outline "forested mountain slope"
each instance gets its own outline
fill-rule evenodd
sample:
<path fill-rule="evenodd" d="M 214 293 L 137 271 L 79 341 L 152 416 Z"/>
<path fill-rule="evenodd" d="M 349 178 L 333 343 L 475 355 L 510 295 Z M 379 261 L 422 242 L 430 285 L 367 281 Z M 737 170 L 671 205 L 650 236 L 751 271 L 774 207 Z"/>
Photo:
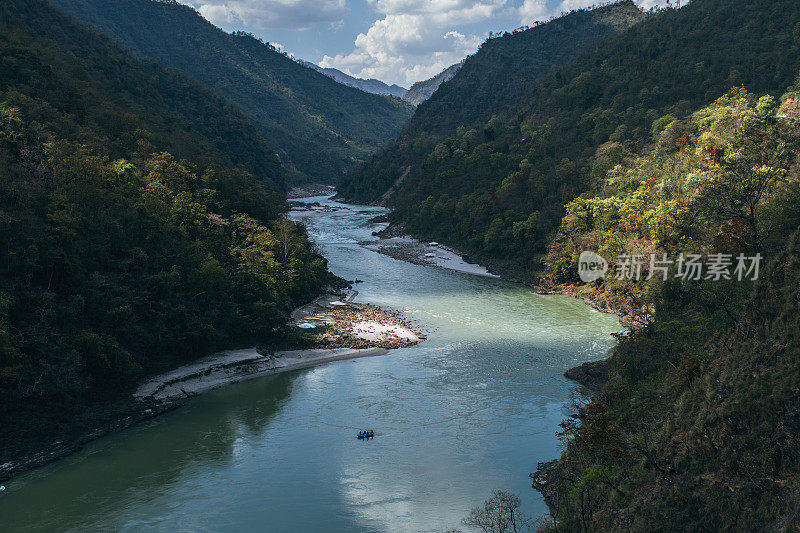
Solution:
<path fill-rule="evenodd" d="M 15 90 L 26 96 L 47 101 L 53 109 L 51 120 L 61 122 L 65 134 L 95 139 L 97 130 L 115 133 L 108 136 L 109 143 L 96 146 L 116 156 L 120 144 L 137 142 L 137 135 L 157 149 L 169 149 L 177 156 L 195 161 L 218 160 L 241 167 L 282 187 L 283 179 L 275 153 L 264 142 L 252 125 L 233 105 L 195 81 L 164 69 L 152 62 L 141 62 L 98 34 L 86 31 L 55 10 L 37 1 L 24 10 L 21 2 L 4 2 L 3 32 L 5 57 L 0 83 L 4 91 Z M 72 115 L 73 119 L 63 118 L 63 114 Z"/>
<path fill-rule="evenodd" d="M 404 167 L 411 165 L 415 174 L 419 173 L 419 167 L 441 139 L 456 135 L 459 127 L 481 129 L 484 122 L 506 109 L 517 104 L 536 87 L 542 76 L 554 68 L 574 59 L 578 54 L 645 16 L 629 0 L 590 11 L 579 11 L 546 24 L 486 41 L 477 53 L 467 58 L 452 78 L 436 90 L 430 98 L 420 104 L 400 137 L 375 155 L 364 166 L 344 177 L 339 190 L 344 196 L 361 201 L 373 201 L 382 195 L 403 171 Z"/>
<path fill-rule="evenodd" d="M 411 113 L 411 108 L 400 99 L 367 93 L 338 83 L 327 76 L 306 67 L 250 36 L 241 34 L 228 34 L 210 24 L 191 8 L 177 3 L 146 0 L 52 0 L 52 3 L 78 19 L 92 24 L 122 44 L 132 48 L 140 55 L 154 59 L 169 67 L 176 68 L 218 91 L 237 104 L 279 155 L 284 165 L 317 180 L 335 182 L 341 174 L 398 134 Z"/>
<path fill-rule="evenodd" d="M 629 27 L 645 16 L 631 1 L 625 0 L 592 10 L 580 10 L 536 27 L 488 40 L 475 55 L 468 58 L 453 79 L 420 107 L 408 129 L 408 133 L 451 133 L 459 126 L 469 127 L 486 121 L 499 112 L 522 101 L 537 85 L 542 75 L 576 57 L 579 53 L 594 49 L 598 42 Z"/>
<path fill-rule="evenodd" d="M 619 144 L 605 154 L 619 163 L 594 191 L 571 202 L 547 259 L 548 273 L 561 280 L 576 278 L 578 250 L 596 250 L 612 263 L 608 275 L 579 289 L 583 295 L 603 294 L 609 299 L 628 299 L 649 315 L 649 325 L 623 338 L 609 360 L 569 371 L 572 376 L 593 375 L 596 397 L 562 425 L 567 450 L 540 486 L 549 499 L 561 531 L 796 531 L 800 522 L 800 242 L 800 118 L 795 111 L 800 98 L 800 79 L 778 109 L 778 99 L 768 95 L 758 98 L 738 87 L 687 118 L 660 122 L 651 145 L 634 155 Z M 623 266 L 627 258 L 643 258 L 640 275 Z M 687 266 L 694 256 L 696 267 Z"/>
<path fill-rule="evenodd" d="M 411 232 L 451 244 L 484 261 L 514 272 L 522 278 L 538 270 L 550 237 L 562 218 L 564 204 L 596 184 L 606 170 L 595 154 L 607 142 L 636 143 L 648 137 L 655 121 L 668 114 L 678 117 L 707 104 L 736 84 L 759 94 L 769 91 L 780 93 L 791 84 L 800 66 L 799 3 L 788 0 L 695 0 L 683 8 L 660 11 L 539 78 L 537 86 L 517 105 L 475 127 L 465 127 L 431 147 L 432 134 L 403 135 L 398 142 L 380 153 L 343 185 L 343 194 L 362 199 L 375 198 L 409 165 L 412 170 L 392 200 L 396 221 L 402 221 Z M 420 106 L 411 125 L 420 124 L 428 106 Z M 443 88 L 458 80 L 460 73 Z"/>
<path fill-rule="evenodd" d="M 303 231 L 281 216 L 285 210 L 278 160 L 238 109 L 194 80 L 129 54 L 100 34 L 58 12 L 43 0 L 6 0 L 0 4 L 0 296 L 0 447 L 4 455 L 30 435 L 43 437 L 86 407 L 125 395 L 141 376 L 163 370 L 218 348 L 244 342 L 274 342 L 282 336 L 287 312 L 297 301 L 319 291 L 329 280 L 325 260 L 312 251 Z"/>

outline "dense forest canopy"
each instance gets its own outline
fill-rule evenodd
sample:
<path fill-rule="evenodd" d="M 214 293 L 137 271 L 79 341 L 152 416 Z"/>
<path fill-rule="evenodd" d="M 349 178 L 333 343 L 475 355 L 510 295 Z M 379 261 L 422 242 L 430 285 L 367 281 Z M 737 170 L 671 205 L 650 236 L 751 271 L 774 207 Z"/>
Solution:
<path fill-rule="evenodd" d="M 116 41 L 135 50 L 139 55 L 156 60 L 167 66 L 178 69 L 221 93 L 239 106 L 250 119 L 263 137 L 278 153 L 284 166 L 292 171 L 292 180 L 309 179 L 335 183 L 343 173 L 362 161 L 380 146 L 396 136 L 411 114 L 411 106 L 398 98 L 373 94 L 340 84 L 325 75 L 303 65 L 250 35 L 241 33 L 229 34 L 212 25 L 191 7 L 172 2 L 145 0 L 52 0 L 53 4 L 78 19 L 93 25 Z"/>
<path fill-rule="evenodd" d="M 40 0 L 9 0 L 0 5 L 0 238 L 0 440 L 19 442 L 30 432 L 42 432 L 46 423 L 63 421 L 87 404 L 125 394 L 143 375 L 163 370 L 218 348 L 248 342 L 274 343 L 284 334 L 287 313 L 297 302 L 314 295 L 330 281 L 325 260 L 312 250 L 303 229 L 283 218 L 282 171 L 275 156 L 237 108 L 195 82 L 124 51 L 99 34 L 75 23 Z"/>
<path fill-rule="evenodd" d="M 178 157 L 189 159 L 198 164 L 217 161 L 243 168 L 279 189 L 284 187 L 284 178 L 275 154 L 264 142 L 249 121 L 230 103 L 193 80 L 163 68 L 151 61 L 141 61 L 97 33 L 90 31 L 51 8 L 46 9 L 37 1 L 26 7 L 18 2 L 5 3 L 2 22 L 4 58 L 0 89 L 19 97 L 40 100 L 41 113 L 48 113 L 47 120 L 58 125 L 60 135 L 95 141 L 95 148 L 114 158 L 132 146 L 147 144 L 157 149 L 168 149 Z"/>
<path fill-rule="evenodd" d="M 389 201 L 396 209 L 394 217 L 412 233 L 452 244 L 476 258 L 525 278 L 541 270 L 547 243 L 560 222 L 564 204 L 596 185 L 606 169 L 596 152 L 607 142 L 638 143 L 647 139 L 655 122 L 666 116 L 682 117 L 711 102 L 734 85 L 741 85 L 759 95 L 769 91 L 783 92 L 800 69 L 799 4 L 788 0 L 727 1 L 697 0 L 680 9 L 667 9 L 648 15 L 644 20 L 582 52 L 577 57 L 542 74 L 535 87 L 519 103 L 476 125 L 467 124 L 441 139 L 427 129 L 403 137 L 371 159 L 361 170 L 351 174 L 342 185 L 342 195 L 362 200 L 375 199 L 410 168 Z M 467 65 L 485 53 L 482 48 L 442 90 L 448 89 L 469 73 Z M 421 123 L 430 106 L 421 105 L 410 125 Z M 489 43 L 519 40 L 519 34 L 497 38 Z M 540 32 L 560 19 L 520 33 Z M 468 109 L 480 107 L 481 101 L 468 101 L 460 105 Z"/>
<path fill-rule="evenodd" d="M 557 279 L 572 278 L 578 270 L 573 257 L 578 249 L 598 250 L 612 261 L 611 274 L 581 289 L 583 294 L 604 293 L 607 298 L 629 301 L 649 313 L 649 325 L 623 339 L 603 368 L 597 397 L 561 426 L 568 449 L 556 467 L 550 499 L 561 530 L 645 530 L 657 522 L 663 530 L 756 531 L 779 524 L 798 509 L 800 489 L 800 420 L 796 406 L 800 405 L 800 329 L 798 308 L 800 281 L 800 116 L 795 112 L 800 95 L 792 90 L 780 102 L 768 95 L 758 98 L 739 87 L 683 120 L 660 121 L 651 144 L 639 154 L 630 153 L 620 144 L 608 148 L 606 156 L 617 163 L 604 175 L 602 187 L 571 202 L 546 262 L 549 274 Z M 620 257 L 645 257 L 640 276 L 619 275 Z M 677 276 L 680 258 L 701 256 L 699 275 Z M 737 272 L 739 258 L 760 257 L 758 267 Z M 649 258 L 654 256 L 670 268 L 664 275 Z"/>
<path fill-rule="evenodd" d="M 579 10 L 548 23 L 502 35 L 485 41 L 478 52 L 467 58 L 456 76 L 437 90 L 432 97 L 422 104 L 407 128 L 408 134 L 452 134 L 459 126 L 468 127 L 484 123 L 494 115 L 523 101 L 537 86 L 542 76 L 554 68 L 573 60 L 579 53 L 593 49 L 603 40 L 629 27 L 644 18 L 644 14 L 629 0 L 590 10 Z"/>

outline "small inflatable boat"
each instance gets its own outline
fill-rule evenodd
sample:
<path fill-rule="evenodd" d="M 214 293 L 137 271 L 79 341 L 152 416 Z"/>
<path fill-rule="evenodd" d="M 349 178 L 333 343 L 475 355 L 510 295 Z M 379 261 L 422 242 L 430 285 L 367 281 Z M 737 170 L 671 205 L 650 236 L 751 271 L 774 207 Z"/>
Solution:
<path fill-rule="evenodd" d="M 374 437 L 374 431 L 370 430 L 371 431 L 359 432 L 356 438 L 361 439 L 368 439 Z"/>

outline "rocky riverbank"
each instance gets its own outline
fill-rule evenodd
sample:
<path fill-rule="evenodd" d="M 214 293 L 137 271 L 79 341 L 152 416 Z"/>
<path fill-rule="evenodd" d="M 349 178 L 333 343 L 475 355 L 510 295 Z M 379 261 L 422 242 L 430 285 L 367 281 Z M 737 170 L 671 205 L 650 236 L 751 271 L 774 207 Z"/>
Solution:
<path fill-rule="evenodd" d="M 586 362 L 576 367 L 568 369 L 564 374 L 565 377 L 583 385 L 589 389 L 594 393 L 599 393 L 608 380 L 608 359 Z"/>
<path fill-rule="evenodd" d="M 425 243 L 407 236 L 397 236 L 395 237 L 383 238 L 372 241 L 366 241 L 358 243 L 367 248 L 396 259 L 419 265 L 437 267 L 482 276 L 498 278 L 501 276 L 488 271 L 484 266 L 471 263 L 457 251 L 435 242 Z"/>
<path fill-rule="evenodd" d="M 335 295 L 323 295 L 292 313 L 292 324 L 299 328 L 306 327 L 314 348 L 327 349 L 343 348 L 356 349 L 376 348 L 393 349 L 411 346 L 418 343 L 426 337 L 420 325 L 413 324 L 398 312 L 367 304 L 355 303 L 351 300 L 356 296 L 355 290 Z"/>
<path fill-rule="evenodd" d="M 319 184 L 307 184 L 304 185 L 292 187 L 287 194 L 287 199 L 292 199 L 322 196 L 333 196 L 336 192 L 335 187 L 329 185 Z"/>
<path fill-rule="evenodd" d="M 539 462 L 537 466 L 537 470 L 529 475 L 532 480 L 532 488 L 541 493 L 552 513 L 557 513 L 559 492 L 557 472 L 558 460 L 554 459 L 546 462 Z"/>
<path fill-rule="evenodd" d="M 306 318 L 306 322 L 318 324 L 319 331 L 316 341 L 319 348 L 348 348 L 353 349 L 376 348 L 393 349 L 411 346 L 421 341 L 422 334 L 414 333 L 411 326 L 399 313 L 366 304 L 347 303 L 347 305 L 331 308 Z"/>

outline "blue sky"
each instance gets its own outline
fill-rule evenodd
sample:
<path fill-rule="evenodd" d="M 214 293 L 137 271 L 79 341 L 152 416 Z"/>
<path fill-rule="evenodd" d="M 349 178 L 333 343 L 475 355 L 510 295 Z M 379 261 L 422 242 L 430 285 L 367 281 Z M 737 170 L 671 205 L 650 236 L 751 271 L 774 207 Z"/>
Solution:
<path fill-rule="evenodd" d="M 598 0 L 180 0 L 194 7 L 208 20 L 228 31 L 246 30 L 267 41 L 276 43 L 295 56 L 328 67 L 334 67 L 357 77 L 378 79 L 406 87 L 417 81 L 429 78 L 476 50 L 490 32 L 506 31 L 574 9 L 596 4 Z M 644 9 L 660 4 L 665 0 L 636 0 Z"/>

